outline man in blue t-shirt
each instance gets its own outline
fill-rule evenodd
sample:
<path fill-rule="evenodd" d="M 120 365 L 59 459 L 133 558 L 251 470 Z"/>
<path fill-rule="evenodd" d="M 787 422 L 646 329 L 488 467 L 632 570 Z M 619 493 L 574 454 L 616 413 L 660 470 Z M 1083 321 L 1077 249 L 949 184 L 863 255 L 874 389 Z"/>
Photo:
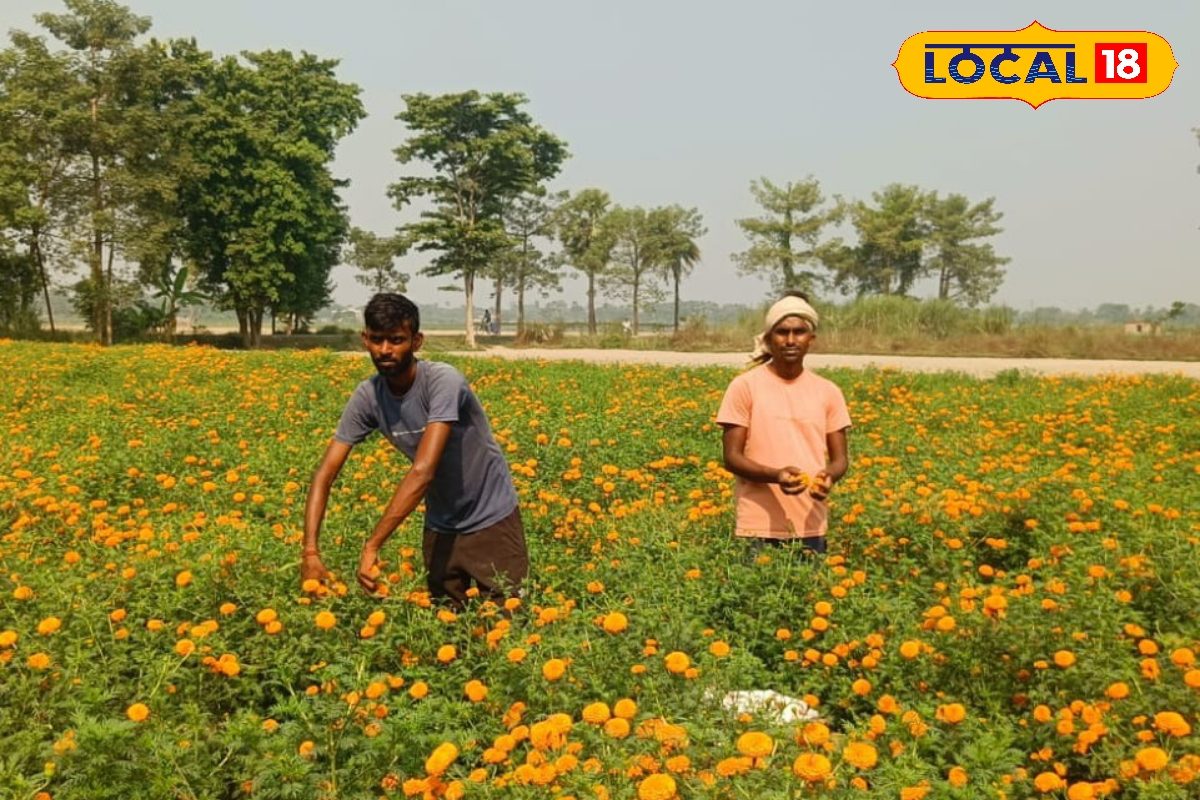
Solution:
<path fill-rule="evenodd" d="M 345 406 L 335 434 L 311 480 L 306 504 L 301 579 L 329 577 L 320 557 L 318 539 L 331 487 L 354 446 L 377 430 L 413 462 L 363 547 L 357 574 L 358 583 L 369 593 L 377 590 L 378 554 L 389 537 L 424 498 L 426 507 L 423 553 L 431 595 L 463 605 L 473 585 L 483 597 L 498 600 L 515 595 L 530 566 L 517 498 L 506 460 L 494 439 L 484 410 L 462 374 L 447 364 L 417 360 L 415 355 L 423 343 L 417 306 L 401 294 L 376 294 L 365 307 L 362 340 L 379 374 L 360 383 Z"/>

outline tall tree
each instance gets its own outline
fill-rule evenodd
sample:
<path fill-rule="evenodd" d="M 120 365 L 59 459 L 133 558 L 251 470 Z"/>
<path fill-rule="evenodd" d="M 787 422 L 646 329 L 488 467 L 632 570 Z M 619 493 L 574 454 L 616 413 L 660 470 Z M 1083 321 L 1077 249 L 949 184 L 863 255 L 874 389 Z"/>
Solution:
<path fill-rule="evenodd" d="M 1003 266 L 1011 259 L 997 255 L 990 243 L 977 241 L 992 236 L 1003 231 L 997 224 L 1004 215 L 994 209 L 994 197 L 973 205 L 961 194 L 952 194 L 941 200 L 935 193 L 929 197 L 926 209 L 929 257 L 926 262 L 929 269 L 938 276 L 938 298 L 957 301 L 973 307 L 990 299 L 1003 280 Z"/>
<path fill-rule="evenodd" d="M 661 227 L 656 227 L 657 220 L 646 209 L 639 207 L 618 207 L 610 212 L 605 222 L 614 240 L 610 268 L 602 275 L 602 285 L 607 290 L 632 302 L 632 333 L 636 336 L 640 329 L 640 305 L 642 297 L 647 293 L 656 294 L 656 287 L 653 281 L 656 276 L 655 267 L 661 263 Z"/>
<path fill-rule="evenodd" d="M 587 279 L 587 321 L 589 334 L 595 335 L 597 331 L 595 304 L 597 280 L 605 271 L 609 264 L 615 241 L 610 225 L 606 223 L 611 203 L 608 194 L 598 189 L 591 188 L 580 190 L 576 195 L 565 197 L 561 202 L 555 215 L 554 225 L 556 234 L 562 248 L 562 258 L 567 264 L 585 275 Z"/>
<path fill-rule="evenodd" d="M 502 273 L 512 284 L 517 297 L 517 313 L 516 328 L 518 337 L 525 332 L 525 294 L 532 289 L 544 290 L 559 287 L 559 276 L 553 260 L 542 253 L 537 246 L 537 240 L 552 235 L 555 211 L 555 198 L 547 200 L 542 193 L 523 193 L 509 202 L 503 214 L 504 228 L 513 244 L 501 259 Z M 496 319 L 499 320 L 500 280 L 498 276 L 496 290 L 497 306 Z"/>
<path fill-rule="evenodd" d="M 521 94 L 467 92 L 434 96 L 424 94 L 404 95 L 405 109 L 397 115 L 411 133 L 410 138 L 394 151 L 401 165 L 419 161 L 434 174 L 404 176 L 388 190 L 399 210 L 415 200 L 426 199 L 433 207 L 421 213 L 419 221 L 403 226 L 403 231 L 420 250 L 439 253 L 422 273 L 429 275 L 451 275 L 461 278 L 465 297 L 465 329 L 468 347 L 475 346 L 474 313 L 475 279 L 511 245 L 501 220 L 506 202 L 556 175 L 567 155 L 566 144 L 537 125 L 521 107 L 528 101 Z"/>
<path fill-rule="evenodd" d="M 0 171 L 0 230 L 12 240 L 13 247 L 20 247 L 34 268 L 43 298 L 50 327 L 54 329 L 53 310 L 50 301 L 49 265 L 66 208 L 74 201 L 66 176 L 68 164 L 73 156 L 66 139 L 66 121 L 79 90 L 70 73 L 66 54 L 52 54 L 41 39 L 16 30 L 11 35 L 12 47 L 0 53 Z"/>
<path fill-rule="evenodd" d="M 137 73 L 132 56 L 135 39 L 150 28 L 150 19 L 136 15 L 112 0 L 64 0 L 68 14 L 37 14 L 36 21 L 69 49 L 68 66 L 73 85 L 69 96 L 82 102 L 75 104 L 67 120 L 69 151 L 78 157 L 66 169 L 77 185 L 75 195 L 81 200 L 88 233 L 86 243 L 87 262 L 95 293 L 91 323 L 102 345 L 112 342 L 112 307 L 109 296 L 113 280 L 113 264 L 116 253 L 116 219 L 123 201 L 120 190 L 125 148 L 130 137 L 129 118 L 148 109 L 136 107 L 141 100 L 138 89 L 142 76 Z"/>
<path fill-rule="evenodd" d="M 345 185 L 329 172 L 337 142 L 352 131 L 365 114 L 356 85 L 339 82 L 335 75 L 336 61 L 282 51 L 244 54 L 245 63 L 229 56 L 216 64 L 198 101 L 201 109 L 193 116 L 187 141 L 196 174 L 180 188 L 179 204 L 186 221 L 185 250 L 203 271 L 207 288 L 237 314 L 244 345 L 252 347 L 259 345 L 265 309 L 301 320 L 329 301 L 329 272 L 339 260 L 341 245 L 350 227 L 337 191 Z"/>
<path fill-rule="evenodd" d="M 403 293 L 406 289 L 410 276 L 406 273 L 399 272 L 395 260 L 406 252 L 406 247 L 401 237 L 391 236 L 382 236 L 354 226 L 350 231 L 349 238 L 350 249 L 346 255 L 346 261 L 357 269 L 359 273 L 355 277 L 359 283 L 370 288 L 373 293 L 396 292 Z"/>
<path fill-rule="evenodd" d="M 839 206 L 824 208 L 825 200 L 818 181 L 810 176 L 800 181 L 777 185 L 764 177 L 751 182 L 751 192 L 764 213 L 758 217 L 736 220 L 751 243 L 746 251 L 732 255 L 741 275 L 762 274 L 768 276 L 775 291 L 794 289 L 811 292 L 826 282 L 825 276 L 814 269 L 822 264 L 829 248 L 819 239 L 824 226 L 841 218 Z"/>
<path fill-rule="evenodd" d="M 850 205 L 850 215 L 858 236 L 858 244 L 844 257 L 839 259 L 835 283 L 844 291 L 855 291 L 859 296 L 867 294 L 905 295 L 926 270 L 921 254 L 929 242 L 928 205 L 931 196 L 914 186 L 891 184 L 872 194 L 875 206 L 859 201 Z"/>
<path fill-rule="evenodd" d="M 700 213 L 696 208 L 687 209 L 676 205 L 656 209 L 651 212 L 651 224 L 656 234 L 655 262 L 657 267 L 673 284 L 673 330 L 677 333 L 679 329 L 680 305 L 680 285 L 682 280 L 700 260 L 701 254 L 696 240 L 706 233 Z"/>

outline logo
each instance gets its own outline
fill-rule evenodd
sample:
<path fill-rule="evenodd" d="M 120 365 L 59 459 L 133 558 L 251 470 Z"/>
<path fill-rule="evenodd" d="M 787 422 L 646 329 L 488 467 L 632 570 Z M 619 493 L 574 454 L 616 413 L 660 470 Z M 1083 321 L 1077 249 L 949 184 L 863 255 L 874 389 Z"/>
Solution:
<path fill-rule="evenodd" d="M 1159 35 L 1144 31 L 1055 31 L 1035 21 L 1024 29 L 1011 31 L 929 31 L 906 38 L 893 65 L 904 88 L 915 96 L 928 99 L 1016 99 L 1036 108 L 1054 99 L 1145 99 L 1166 91 L 1178 66 L 1169 43 Z"/>

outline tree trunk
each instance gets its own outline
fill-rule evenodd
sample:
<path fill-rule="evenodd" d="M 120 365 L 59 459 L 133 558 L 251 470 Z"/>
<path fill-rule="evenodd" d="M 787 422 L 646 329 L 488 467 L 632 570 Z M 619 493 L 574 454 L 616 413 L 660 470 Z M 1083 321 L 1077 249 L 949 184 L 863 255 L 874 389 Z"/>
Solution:
<path fill-rule="evenodd" d="M 677 335 L 679 331 L 679 319 L 680 297 L 679 289 L 680 283 L 680 274 L 677 269 L 674 273 L 674 310 L 673 319 L 674 331 Z"/>
<path fill-rule="evenodd" d="M 517 283 L 517 314 L 516 329 L 518 338 L 524 333 L 525 321 L 524 303 L 525 283 L 525 276 L 521 275 Z"/>
<path fill-rule="evenodd" d="M 263 310 L 260 306 L 256 308 L 250 308 L 248 314 L 248 331 L 249 335 L 246 344 L 249 349 L 257 349 L 261 343 L 261 334 L 263 318 Z"/>
<path fill-rule="evenodd" d="M 476 346 L 474 314 L 473 281 L 474 276 L 472 272 L 464 271 L 464 284 L 465 304 L 466 326 L 466 347 L 473 350 Z"/>
<path fill-rule="evenodd" d="M 639 297 L 640 275 L 636 270 L 634 274 L 632 302 L 632 336 L 637 337 L 639 333 Z"/>
<path fill-rule="evenodd" d="M 111 345 L 113 342 L 113 326 L 112 317 L 113 307 L 111 295 L 111 290 L 114 285 L 113 278 L 113 267 L 115 256 L 115 242 L 109 242 L 109 253 L 106 272 L 106 280 L 105 289 L 106 293 L 105 312 L 105 339 L 104 344 Z"/>
<path fill-rule="evenodd" d="M 239 306 L 234 309 L 238 320 L 239 332 L 239 336 L 241 339 L 244 347 L 248 346 L 249 338 L 249 325 L 248 312 L 246 308 Z"/>
<path fill-rule="evenodd" d="M 56 332 L 48 287 L 48 278 L 45 267 L 44 258 L 40 245 L 40 228 L 35 225 L 32 231 L 30 246 L 41 278 L 43 294 L 51 333 Z"/>
<path fill-rule="evenodd" d="M 939 299 L 945 300 L 949 298 L 950 288 L 950 277 L 948 267 L 944 266 L 940 269 L 939 282 Z"/>
<path fill-rule="evenodd" d="M 588 289 L 587 293 L 588 303 L 588 317 L 587 321 L 589 334 L 594 336 L 597 332 L 597 324 L 595 308 L 595 277 L 594 273 L 588 273 Z"/>
<path fill-rule="evenodd" d="M 493 321 L 494 329 L 498 334 L 501 329 L 502 301 L 503 280 L 502 276 L 497 276 L 494 287 L 495 300 L 494 304 Z"/>

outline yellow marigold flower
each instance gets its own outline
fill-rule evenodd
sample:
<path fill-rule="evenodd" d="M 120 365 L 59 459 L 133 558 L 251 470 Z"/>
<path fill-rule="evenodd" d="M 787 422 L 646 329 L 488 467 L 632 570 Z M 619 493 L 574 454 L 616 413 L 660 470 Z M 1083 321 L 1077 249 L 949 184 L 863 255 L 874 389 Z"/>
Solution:
<path fill-rule="evenodd" d="M 614 634 L 620 633 L 624 631 L 628 628 L 628 619 L 622 612 L 610 612 L 603 617 L 602 622 L 602 627 L 607 633 Z"/>
<path fill-rule="evenodd" d="M 630 720 L 637 714 L 638 706 L 634 700 L 627 698 L 623 698 L 616 701 L 613 707 L 613 715 L 619 718 Z"/>
<path fill-rule="evenodd" d="M 150 709 L 145 704 L 138 702 L 130 705 L 126 711 L 126 715 L 132 722 L 139 723 L 145 721 L 150 715 Z"/>
<path fill-rule="evenodd" d="M 858 769 L 865 770 L 871 769 L 877 764 L 878 756 L 876 748 L 867 742 L 853 742 L 845 747 L 842 754 L 845 761 Z"/>
<path fill-rule="evenodd" d="M 803 753 L 794 760 L 792 767 L 793 773 L 802 780 L 811 783 L 823 782 L 831 773 L 832 767 L 831 763 L 827 757 L 818 753 Z"/>
<path fill-rule="evenodd" d="M 543 664 L 541 670 L 543 677 L 548 681 L 554 682 L 562 678 L 566 670 L 566 663 L 563 659 L 553 658 Z"/>
<path fill-rule="evenodd" d="M 718 658 L 723 658 L 729 655 L 731 649 L 728 643 L 722 640 L 716 640 L 709 645 L 709 651 L 712 655 Z"/>
<path fill-rule="evenodd" d="M 674 651 L 665 656 L 664 663 L 667 671 L 673 674 L 681 674 L 685 672 L 691 664 L 690 658 L 684 653 L 678 651 Z"/>
<path fill-rule="evenodd" d="M 37 626 L 37 631 L 39 635 L 47 636 L 57 632 L 61 627 L 61 620 L 53 615 L 42 619 Z"/>
<path fill-rule="evenodd" d="M 337 620 L 334 614 L 328 611 L 320 611 L 315 615 L 314 620 L 317 627 L 323 630 L 328 630 L 336 626 Z"/>
<path fill-rule="evenodd" d="M 611 712 L 609 706 L 603 702 L 594 702 L 585 707 L 582 712 L 582 718 L 584 721 L 594 725 L 599 725 L 608 721 L 611 717 Z"/>
<path fill-rule="evenodd" d="M 429 775 L 436 776 L 443 774 L 458 756 L 460 750 L 452 743 L 443 741 L 433 752 L 425 762 L 425 770 Z"/>
<path fill-rule="evenodd" d="M 768 735 L 761 732 L 751 731 L 742 734 L 737 740 L 736 747 L 739 753 L 750 758 L 764 758 L 770 756 L 774 750 L 774 740 Z"/>
<path fill-rule="evenodd" d="M 11 647 L 19 640 L 19 635 L 15 630 L 7 629 L 0 632 L 0 649 L 6 649 Z"/>
<path fill-rule="evenodd" d="M 436 659 L 441 663 L 446 664 L 454 661 L 457 657 L 457 650 L 455 646 L 451 644 L 445 644 L 438 648 L 436 655 Z"/>
<path fill-rule="evenodd" d="M 12 595 L 14 599 L 21 601 L 30 600 L 34 594 L 32 588 L 24 585 L 20 585 L 13 590 Z"/>
<path fill-rule="evenodd" d="M 1135 759 L 1138 766 L 1142 769 L 1151 772 L 1163 769 L 1169 761 L 1169 756 L 1165 751 L 1157 747 L 1148 747 L 1138 750 L 1135 754 Z"/>
<path fill-rule="evenodd" d="M 671 776 L 659 773 L 651 775 L 643 779 L 638 785 L 638 800 L 669 800 L 676 795 L 676 782 Z"/>
<path fill-rule="evenodd" d="M 42 652 L 31 654 L 25 663 L 32 669 L 41 670 L 47 669 L 51 663 L 51 659 L 49 655 Z"/>

